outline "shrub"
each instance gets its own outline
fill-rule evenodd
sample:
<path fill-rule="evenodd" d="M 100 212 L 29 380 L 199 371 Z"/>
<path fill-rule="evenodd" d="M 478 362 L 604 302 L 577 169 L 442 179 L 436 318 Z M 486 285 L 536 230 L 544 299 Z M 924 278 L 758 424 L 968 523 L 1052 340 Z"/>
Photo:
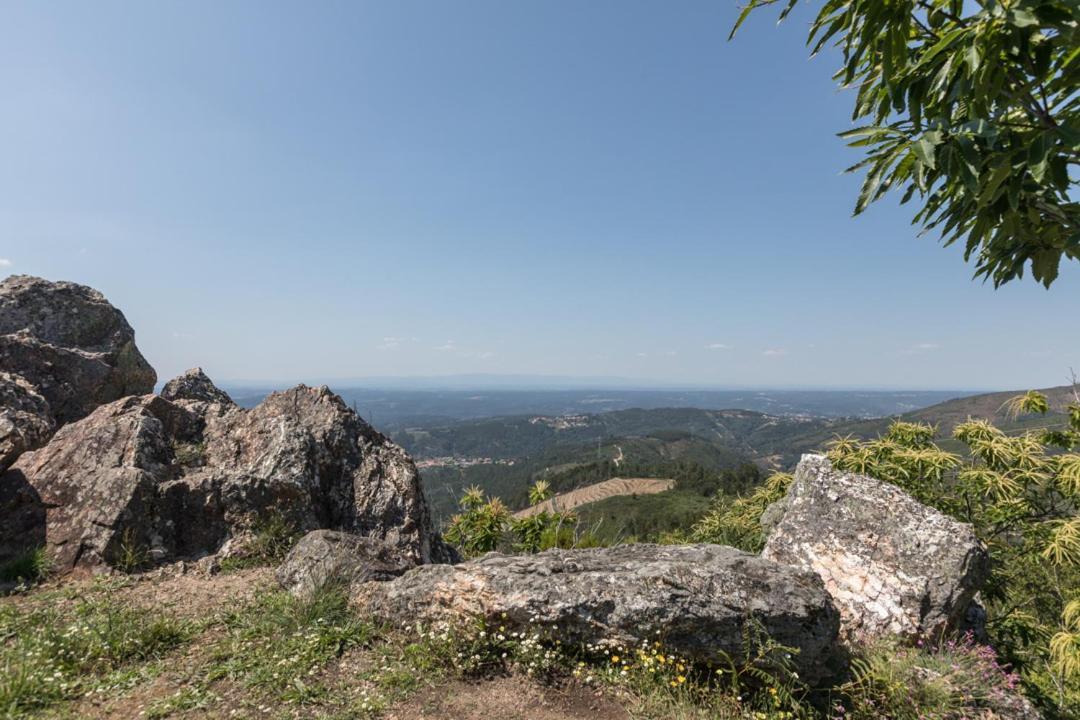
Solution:
<path fill-rule="evenodd" d="M 988 633 L 1005 661 L 1016 669 L 1026 693 L 1051 717 L 1080 718 L 1080 453 L 1080 402 L 1069 407 L 1067 426 L 1010 436 L 984 420 L 970 420 L 955 427 L 953 438 L 968 448 L 965 456 L 946 452 L 935 444 L 936 428 L 920 423 L 895 422 L 881 438 L 865 441 L 849 437 L 834 439 L 827 455 L 838 469 L 866 474 L 894 483 L 923 502 L 955 518 L 971 524 L 992 555 L 992 573 L 981 594 L 988 613 Z M 789 479 L 778 475 L 746 498 L 718 500 L 713 510 L 692 529 L 695 540 L 727 543 L 756 552 L 764 540 L 759 520 L 767 505 L 783 496 Z M 1047 412 L 1046 398 L 1037 393 L 1028 393 L 1006 404 L 1013 413 Z"/>
<path fill-rule="evenodd" d="M 51 559 L 45 547 L 38 547 L 27 550 L 0 566 L 0 581 L 17 583 L 25 586 L 29 586 L 41 581 L 47 576 L 51 567 Z"/>
<path fill-rule="evenodd" d="M 465 556 L 472 557 L 508 546 L 515 551 L 533 553 L 553 547 L 577 546 L 576 519 L 573 513 L 541 510 L 523 518 L 514 518 L 500 498 L 488 498 L 480 488 L 474 486 L 468 489 L 460 501 L 461 512 L 452 517 L 445 534 L 446 539 L 460 548 Z M 529 497 L 531 506 L 535 507 L 552 498 L 549 483 L 539 480 L 530 488 Z M 587 539 L 587 543 L 594 544 L 594 539 Z"/>
<path fill-rule="evenodd" d="M 920 720 L 924 718 L 951 720 L 979 717 L 1014 717 L 1021 714 L 1015 711 L 1019 699 L 1016 690 L 1020 678 L 1000 662 L 992 648 L 974 643 L 970 636 L 924 648 L 907 647 L 889 639 L 862 647 L 852 662 L 853 678 L 842 686 L 837 694 L 842 700 L 833 713 L 854 720 L 873 720 L 884 717 L 900 720 Z"/>

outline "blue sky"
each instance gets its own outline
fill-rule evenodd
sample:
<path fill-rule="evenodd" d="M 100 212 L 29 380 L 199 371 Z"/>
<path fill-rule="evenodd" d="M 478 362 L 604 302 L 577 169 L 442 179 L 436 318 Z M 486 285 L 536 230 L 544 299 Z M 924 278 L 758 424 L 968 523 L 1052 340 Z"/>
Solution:
<path fill-rule="evenodd" d="M 770 13 L 754 19 L 733 43 L 725 40 L 736 13 L 735 2 L 388 0 L 384 2 L 4 3 L 0 8 L 0 270 L 82 282 L 101 289 L 129 317 L 141 348 L 164 378 L 198 364 L 216 378 L 300 381 L 360 376 L 508 373 L 627 377 L 726 386 L 1009 388 L 1060 384 L 1080 359 L 1074 316 L 1080 303 L 1080 268 L 1069 266 L 1049 292 L 1027 280 L 999 289 L 974 281 L 958 250 L 915 235 L 907 210 L 890 201 L 853 220 L 850 213 L 859 179 L 839 172 L 858 158 L 834 134 L 848 127 L 851 98 L 830 81 L 835 58 L 805 56 L 806 11 L 777 28 Z"/>

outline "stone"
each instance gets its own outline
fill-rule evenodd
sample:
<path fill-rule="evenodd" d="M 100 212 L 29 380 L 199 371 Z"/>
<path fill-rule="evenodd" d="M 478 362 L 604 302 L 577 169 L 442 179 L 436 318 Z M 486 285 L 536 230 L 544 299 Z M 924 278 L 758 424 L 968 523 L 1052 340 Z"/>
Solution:
<path fill-rule="evenodd" d="M 309 599 L 325 586 L 332 583 L 349 584 L 388 580 L 401 575 L 416 564 L 402 559 L 394 549 L 377 540 L 348 533 L 323 529 L 310 532 L 295 545 L 276 571 L 276 578 L 281 586 L 298 598 Z"/>
<path fill-rule="evenodd" d="M 959 626 L 989 570 L 989 556 L 971 527 L 922 504 L 892 484 L 861 475 L 835 470 L 824 455 L 804 455 L 796 470 L 795 479 L 785 498 L 768 509 L 762 521 L 769 535 L 761 557 L 811 571 L 820 576 L 841 613 L 843 638 L 854 642 L 891 634 L 912 638 L 931 636 Z"/>
<path fill-rule="evenodd" d="M 0 479 L 0 500 L 20 509 L 19 528 L 33 527 L 33 513 L 41 514 L 44 537 L 59 570 L 117 564 L 135 548 L 150 561 L 199 557 L 216 552 L 228 543 L 238 555 L 260 521 L 275 514 L 300 532 L 324 528 L 344 530 L 384 542 L 410 564 L 446 560 L 451 556 L 433 528 L 417 470 L 406 453 L 368 425 L 327 388 L 298 387 L 271 395 L 255 409 L 183 397 L 186 383 L 177 382 L 175 400 L 153 395 L 132 396 L 100 407 L 84 419 L 63 426 L 46 446 L 22 456 Z M 198 398 L 227 398 L 207 380 L 198 382 Z"/>
<path fill-rule="evenodd" d="M 228 407 L 235 404 L 227 393 L 217 388 L 201 368 L 194 368 L 171 380 L 165 384 L 160 393 L 162 398 L 172 401 L 184 400 L 220 404 Z"/>
<path fill-rule="evenodd" d="M 799 649 L 793 660 L 797 671 L 811 682 L 825 674 L 838 633 L 839 616 L 821 581 L 814 573 L 783 565 L 728 547 L 716 545 L 670 545 L 637 544 L 605 548 L 547 551 L 533 555 L 511 556 L 494 553 L 455 565 L 427 565 L 418 567 L 391 581 L 356 586 L 354 603 L 377 618 L 398 623 L 432 622 L 465 622 L 478 618 L 507 627 L 509 631 L 554 630 L 564 644 L 592 643 L 605 647 L 629 647 L 659 641 L 671 651 L 698 663 L 722 663 L 725 654 L 736 658 L 742 652 L 748 624 L 752 622 L 776 642 Z"/>
<path fill-rule="evenodd" d="M 4 471 L 24 452 L 43 445 L 53 433 L 55 426 L 48 403 L 27 380 L 16 374 L 0 371 L 0 472 Z"/>
<path fill-rule="evenodd" d="M 5 371 L 22 376 L 48 404 L 52 420 L 61 424 L 82 418 L 102 404 L 130 395 L 152 392 L 157 375 L 140 353 L 134 342 L 134 332 L 122 314 L 96 290 L 69 282 L 52 282 L 30 276 L 12 275 L 0 282 L 0 365 Z"/>

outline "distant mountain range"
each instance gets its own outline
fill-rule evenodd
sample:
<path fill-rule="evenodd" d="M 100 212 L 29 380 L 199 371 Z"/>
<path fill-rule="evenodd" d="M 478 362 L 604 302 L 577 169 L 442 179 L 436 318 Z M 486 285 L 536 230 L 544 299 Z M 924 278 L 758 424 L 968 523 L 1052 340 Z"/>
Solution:
<path fill-rule="evenodd" d="M 527 390 L 523 389 L 411 389 L 330 386 L 374 425 L 385 432 L 410 427 L 422 427 L 461 420 L 532 414 L 537 415 L 596 414 L 630 409 L 695 408 L 710 410 L 741 409 L 782 416 L 838 418 L 871 418 L 904 413 L 969 394 L 961 391 L 746 390 L 642 389 L 620 389 L 612 388 Z M 257 404 L 271 389 L 225 386 L 239 404 L 246 406 Z"/>
<path fill-rule="evenodd" d="M 606 412 L 555 415 L 531 414 L 430 422 L 399 427 L 390 435 L 420 461 L 427 491 L 439 516 L 452 512 L 455 498 L 466 487 L 474 484 L 519 506 L 530 483 L 543 477 L 564 490 L 616 476 L 628 468 L 653 477 L 677 476 L 690 472 L 718 473 L 751 461 L 764 469 L 790 470 L 804 452 L 820 451 L 836 436 L 851 435 L 866 438 L 882 434 L 895 418 L 935 424 L 946 447 L 954 426 L 972 416 L 989 419 L 1008 431 L 1065 425 L 1064 407 L 1074 399 L 1072 387 L 1046 388 L 1052 411 L 1043 417 L 1010 418 L 1003 405 L 1019 392 L 992 393 L 952 399 L 908 412 L 867 419 L 774 414 L 748 410 L 713 410 L 690 407 L 636 408 Z"/>

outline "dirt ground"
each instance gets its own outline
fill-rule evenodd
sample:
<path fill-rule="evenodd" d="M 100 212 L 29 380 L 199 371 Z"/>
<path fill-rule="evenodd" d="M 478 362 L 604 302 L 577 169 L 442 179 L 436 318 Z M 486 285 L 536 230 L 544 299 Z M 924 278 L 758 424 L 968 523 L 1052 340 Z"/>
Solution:
<path fill-rule="evenodd" d="M 538 685 L 522 677 L 495 678 L 475 685 L 459 682 L 425 691 L 385 713 L 386 720 L 443 720 L 451 718 L 466 720 L 579 720 L 630 720 L 627 712 L 614 700 L 578 684 L 556 688 Z"/>

